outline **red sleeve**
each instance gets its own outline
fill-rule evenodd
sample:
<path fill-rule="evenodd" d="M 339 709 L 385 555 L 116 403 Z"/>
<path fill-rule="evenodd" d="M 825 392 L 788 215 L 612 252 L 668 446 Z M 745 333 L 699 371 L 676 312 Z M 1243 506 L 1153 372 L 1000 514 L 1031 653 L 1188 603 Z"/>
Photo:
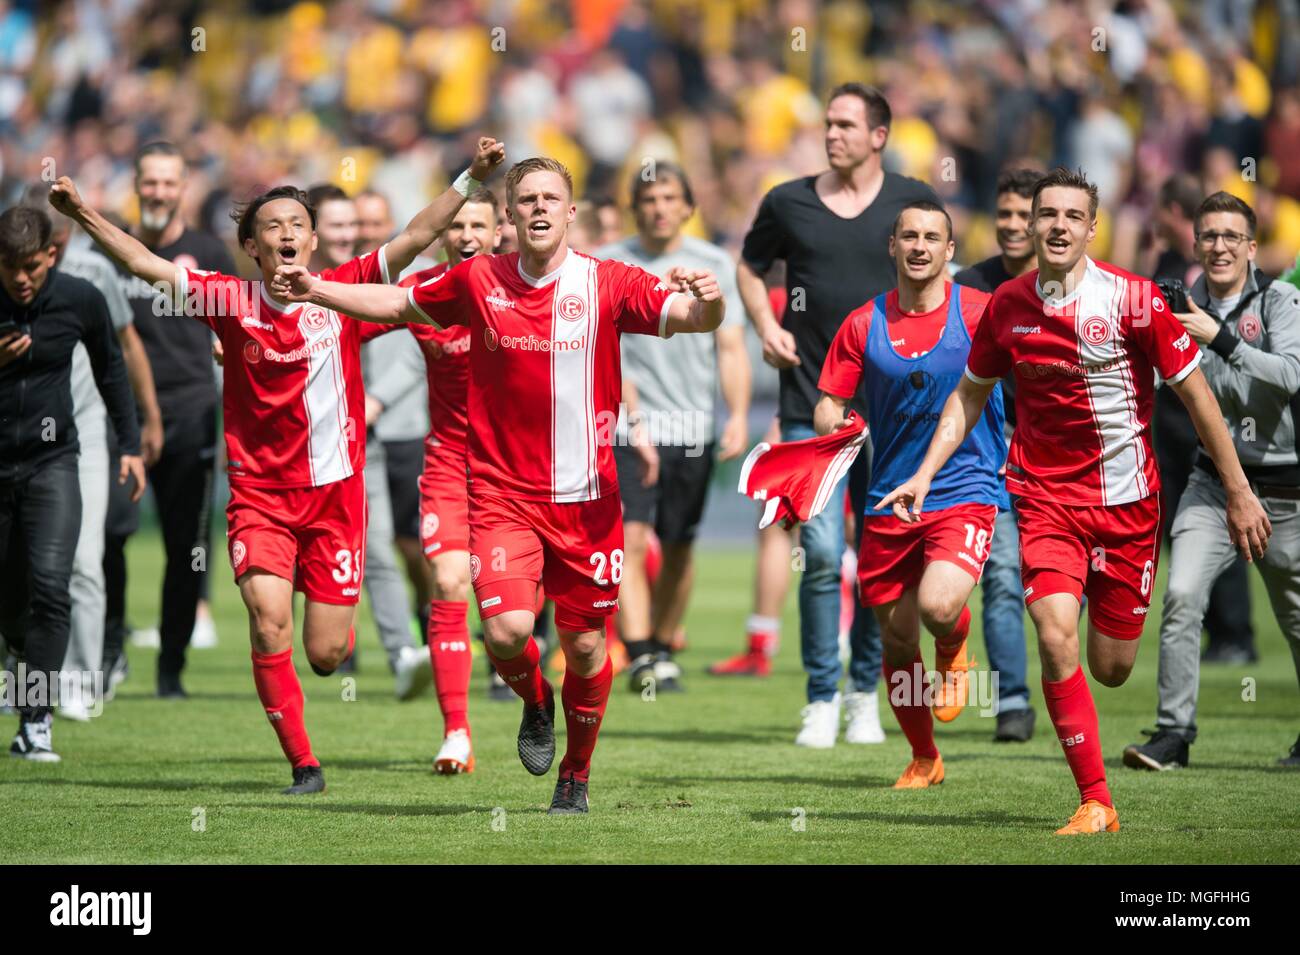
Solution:
<path fill-rule="evenodd" d="M 355 258 L 338 267 L 323 270 L 318 276 L 323 280 L 348 284 L 390 284 L 385 254 L 386 245 L 378 249 Z"/>
<path fill-rule="evenodd" d="M 870 304 L 851 313 L 843 323 L 832 341 L 822 368 L 818 386 L 823 393 L 847 399 L 854 398 L 862 379 L 865 346 L 869 330 L 874 303 Z"/>
<path fill-rule="evenodd" d="M 978 384 L 990 384 L 1004 377 L 1012 370 L 1011 352 L 998 343 L 996 333 L 997 324 L 995 317 L 1006 304 L 1005 284 L 995 292 L 989 301 L 976 327 L 967 361 L 966 376 Z M 963 296 L 968 293 L 963 289 Z"/>
<path fill-rule="evenodd" d="M 1200 349 L 1171 311 L 1158 288 L 1150 280 L 1139 279 L 1130 281 L 1129 290 L 1131 308 L 1128 309 L 1131 339 L 1164 380 L 1171 382 L 1181 381 L 1198 365 L 1201 357 Z"/>
<path fill-rule="evenodd" d="M 475 257 L 466 260 L 454 267 L 411 287 L 408 292 L 408 299 L 415 309 L 440 328 L 456 325 L 469 325 L 471 312 L 467 306 L 470 270 L 479 259 Z"/>
<path fill-rule="evenodd" d="M 406 324 L 375 323 L 357 320 L 362 344 L 367 343 L 376 338 L 396 330 L 408 328 Z"/>
<path fill-rule="evenodd" d="M 234 318 L 237 322 L 246 312 L 246 306 L 256 308 L 259 304 L 258 289 L 249 281 L 219 272 L 186 268 L 181 268 L 179 298 L 183 310 L 176 313 L 198 319 L 220 335 L 224 318 Z"/>
<path fill-rule="evenodd" d="M 598 280 L 610 283 L 615 311 L 614 321 L 620 332 L 665 337 L 665 327 L 671 302 L 679 293 L 672 290 L 658 277 L 638 267 L 615 260 L 602 260 L 598 266 Z"/>

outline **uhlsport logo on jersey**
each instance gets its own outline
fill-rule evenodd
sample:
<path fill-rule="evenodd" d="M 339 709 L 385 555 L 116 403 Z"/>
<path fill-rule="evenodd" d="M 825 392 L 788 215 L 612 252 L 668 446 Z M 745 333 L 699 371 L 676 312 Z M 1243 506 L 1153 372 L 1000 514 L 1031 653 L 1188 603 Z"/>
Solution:
<path fill-rule="evenodd" d="M 557 311 L 562 318 L 569 321 L 579 321 L 586 313 L 586 303 L 580 296 L 569 294 L 560 299 L 557 305 Z"/>
<path fill-rule="evenodd" d="M 516 308 L 516 303 L 508 297 L 503 287 L 497 286 L 484 296 L 484 300 L 494 311 L 498 311 Z"/>
<path fill-rule="evenodd" d="M 1083 339 L 1093 345 L 1101 345 L 1111 338 L 1111 328 L 1109 323 L 1103 318 L 1099 316 L 1093 316 L 1084 320 L 1081 326 L 1081 331 Z"/>

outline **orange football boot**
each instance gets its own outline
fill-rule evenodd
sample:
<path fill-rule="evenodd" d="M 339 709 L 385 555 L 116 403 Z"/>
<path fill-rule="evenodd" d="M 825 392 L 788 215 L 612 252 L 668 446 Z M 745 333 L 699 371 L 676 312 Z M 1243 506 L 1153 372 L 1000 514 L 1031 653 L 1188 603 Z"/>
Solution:
<path fill-rule="evenodd" d="M 1112 807 L 1107 806 L 1096 800 L 1089 800 L 1082 804 L 1064 827 L 1056 831 L 1056 835 L 1087 835 L 1105 832 L 1116 832 L 1121 829 L 1117 813 Z"/>
<path fill-rule="evenodd" d="M 955 720 L 965 706 L 968 698 L 968 671 L 976 665 L 976 659 L 967 657 L 967 642 L 964 638 L 960 646 L 951 654 L 946 654 L 936 649 L 936 681 L 932 711 L 935 719 L 946 723 Z"/>
<path fill-rule="evenodd" d="M 925 758 L 914 758 L 894 785 L 894 789 L 921 789 L 942 783 L 944 779 L 944 770 L 941 755 L 933 759 Z"/>

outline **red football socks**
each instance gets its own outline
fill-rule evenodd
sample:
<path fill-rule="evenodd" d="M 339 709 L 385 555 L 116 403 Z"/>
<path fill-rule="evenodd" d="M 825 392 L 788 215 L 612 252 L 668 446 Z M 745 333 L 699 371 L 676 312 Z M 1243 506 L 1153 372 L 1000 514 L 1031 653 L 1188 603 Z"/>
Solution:
<path fill-rule="evenodd" d="M 930 706 L 925 704 L 925 672 L 920 649 L 909 666 L 897 668 L 891 666 L 886 659 L 883 664 L 883 674 L 890 705 L 905 736 L 911 745 L 913 758 L 936 758 L 939 754 L 934 740 L 933 719 Z M 901 674 L 895 682 L 895 674 Z"/>
<path fill-rule="evenodd" d="M 304 698 L 300 683 L 292 663 L 292 647 L 276 654 L 252 653 L 254 679 L 259 698 L 278 737 L 284 753 L 294 768 L 320 764 L 312 752 L 303 717 Z"/>
<path fill-rule="evenodd" d="M 535 640 L 530 636 L 522 653 L 513 658 L 504 660 L 497 657 L 489 650 L 488 654 L 498 674 L 525 703 L 536 706 L 542 705 L 545 701 L 544 678 L 540 665 L 540 652 Z"/>
<path fill-rule="evenodd" d="M 1071 677 L 1059 682 L 1049 682 L 1045 677 L 1042 682 L 1044 697 L 1049 714 L 1080 792 L 1082 803 L 1092 798 L 1108 806 L 1113 805 L 1107 785 L 1099 737 L 1097 711 L 1083 670 L 1080 666 Z"/>
<path fill-rule="evenodd" d="M 964 606 L 951 632 L 942 638 L 936 636 L 936 650 L 939 655 L 946 657 L 952 657 L 957 653 L 969 633 L 971 618 L 969 607 Z"/>
<path fill-rule="evenodd" d="M 467 603 L 463 601 L 445 601 L 431 600 L 428 628 L 428 643 L 436 692 L 444 721 L 444 735 L 455 730 L 469 731 L 467 712 L 472 659 L 469 647 L 469 636 L 467 624 Z"/>
<path fill-rule="evenodd" d="M 748 652 L 752 654 L 765 656 L 770 659 L 776 656 L 779 642 L 779 623 L 778 619 L 755 614 L 751 614 L 747 622 Z"/>
<path fill-rule="evenodd" d="M 590 763 L 609 696 L 612 682 L 612 665 L 607 655 L 603 668 L 590 678 L 576 675 L 572 667 L 566 668 L 561 695 L 567 730 L 567 747 L 559 770 L 560 776 L 571 772 L 577 780 L 586 781 L 589 777 Z"/>

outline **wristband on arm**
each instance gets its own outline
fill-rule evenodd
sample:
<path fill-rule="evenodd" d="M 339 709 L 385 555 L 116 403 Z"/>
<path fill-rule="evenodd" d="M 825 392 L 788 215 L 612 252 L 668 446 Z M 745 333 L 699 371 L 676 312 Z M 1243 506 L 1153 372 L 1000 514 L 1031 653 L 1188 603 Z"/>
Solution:
<path fill-rule="evenodd" d="M 483 183 L 471 177 L 469 169 L 465 169 L 452 184 L 452 188 L 464 197 L 468 198 L 474 190 L 481 187 Z"/>

